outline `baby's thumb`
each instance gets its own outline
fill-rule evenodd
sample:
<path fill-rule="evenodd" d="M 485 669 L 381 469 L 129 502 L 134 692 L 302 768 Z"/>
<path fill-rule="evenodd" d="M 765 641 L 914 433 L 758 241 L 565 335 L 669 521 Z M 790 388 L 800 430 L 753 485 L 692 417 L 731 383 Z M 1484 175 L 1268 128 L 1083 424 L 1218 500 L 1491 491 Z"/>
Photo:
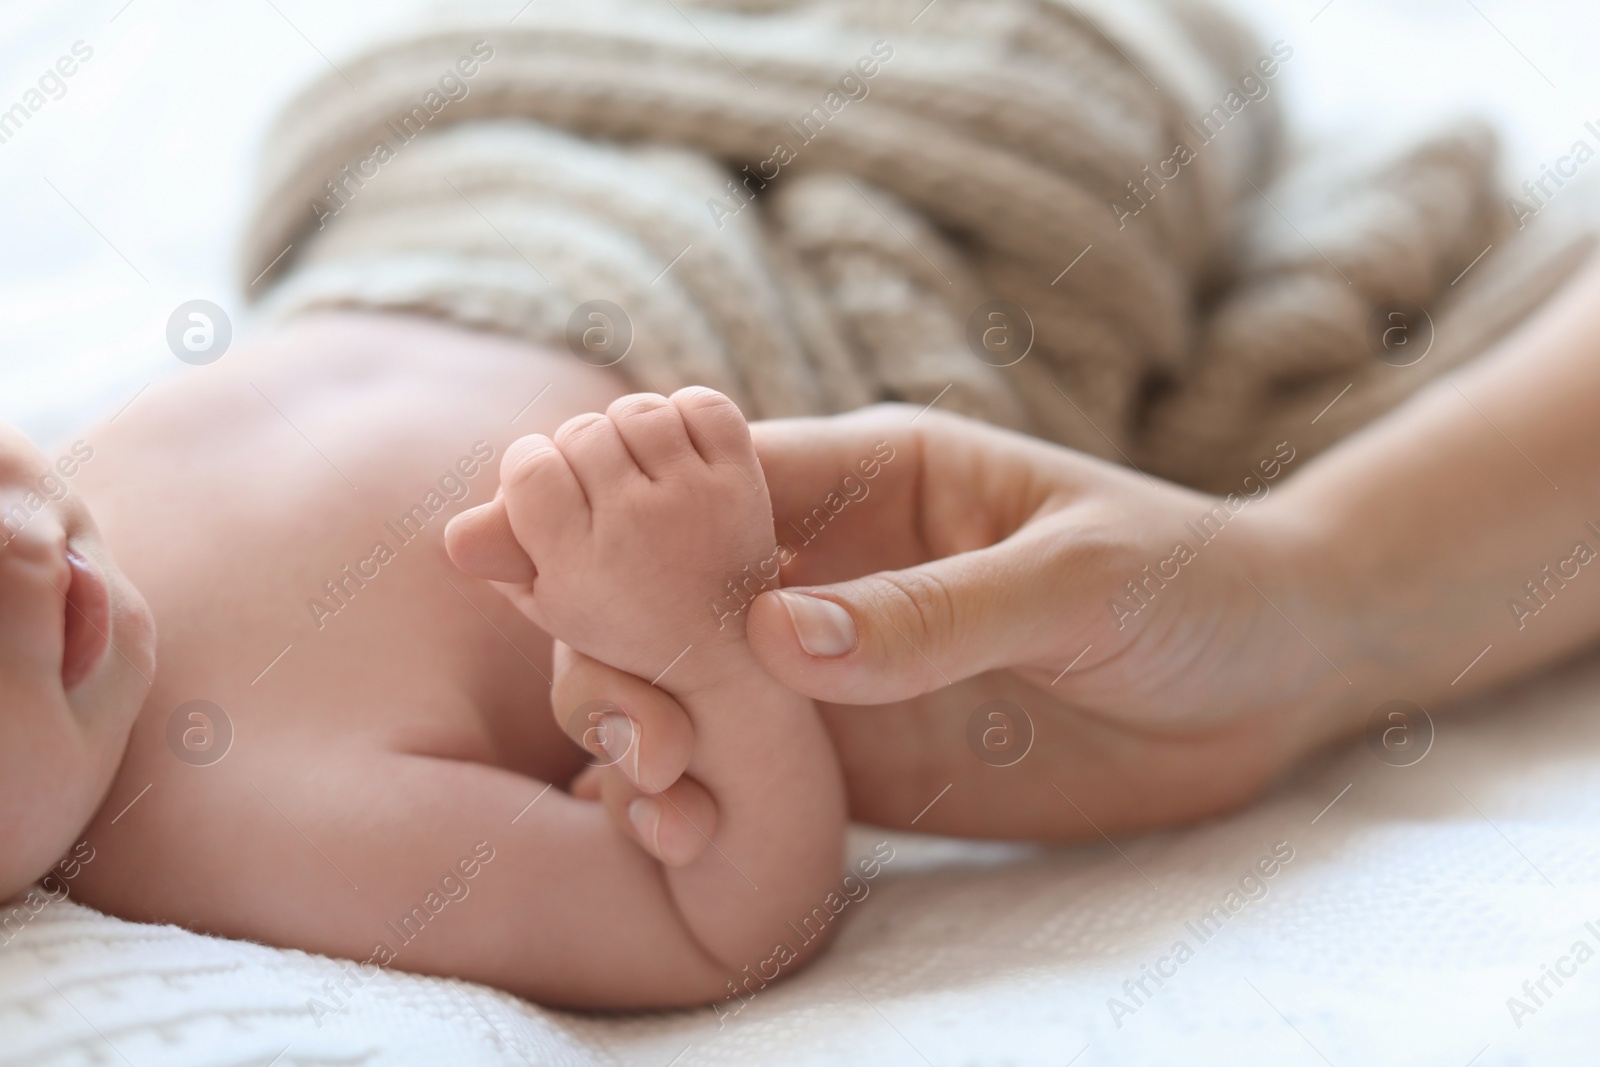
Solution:
<path fill-rule="evenodd" d="M 1008 543 L 902 570 L 879 573 L 832 585 L 796 587 L 761 594 L 751 605 L 747 637 L 756 656 L 771 676 L 797 692 L 832 703 L 873 704 L 907 699 L 996 667 L 1020 664 L 1041 653 L 1051 630 L 1044 623 L 1051 597 L 1041 585 L 1036 555 Z"/>
<path fill-rule="evenodd" d="M 502 496 L 498 492 L 494 500 L 456 515 L 445 529 L 445 546 L 450 559 L 463 571 L 485 580 L 518 584 L 530 582 L 536 577 L 534 564 L 516 539 Z"/>

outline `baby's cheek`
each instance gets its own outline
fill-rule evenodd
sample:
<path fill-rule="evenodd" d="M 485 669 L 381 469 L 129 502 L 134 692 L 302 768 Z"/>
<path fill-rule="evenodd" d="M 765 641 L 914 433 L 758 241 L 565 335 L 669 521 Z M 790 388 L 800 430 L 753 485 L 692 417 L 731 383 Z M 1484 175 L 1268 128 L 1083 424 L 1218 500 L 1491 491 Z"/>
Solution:
<path fill-rule="evenodd" d="M 0 901 L 38 878 L 73 845 L 73 837 L 87 817 L 83 799 L 91 775 L 80 757 L 83 743 L 69 710 L 47 695 L 20 685 L 0 667 L 0 819 L 7 828 L 7 847 L 0 851 Z"/>

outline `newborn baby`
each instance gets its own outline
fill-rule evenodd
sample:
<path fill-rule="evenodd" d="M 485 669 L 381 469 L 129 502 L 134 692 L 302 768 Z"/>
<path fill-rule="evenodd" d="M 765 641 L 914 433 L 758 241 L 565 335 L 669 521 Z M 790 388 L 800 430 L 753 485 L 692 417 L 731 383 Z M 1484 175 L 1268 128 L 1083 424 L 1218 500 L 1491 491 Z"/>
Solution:
<path fill-rule="evenodd" d="M 845 804 L 838 763 L 813 705 L 770 680 L 745 646 L 741 614 L 724 609 L 730 580 L 775 555 L 772 507 L 745 421 L 731 401 L 707 389 L 624 397 L 620 380 L 566 356 L 423 322 L 329 314 L 153 386 L 85 439 L 67 498 L 50 505 L 37 486 L 59 470 L 11 430 L 0 441 L 0 509 L 8 514 L 0 572 L 6 638 L 0 642 L 0 811 L 5 811 L 0 900 L 36 879 L 82 838 L 93 848 L 71 884 L 76 898 L 112 914 L 490 984 L 551 1005 L 640 1008 L 702 1003 L 724 997 L 759 963 L 787 974 L 822 943 L 828 924 L 808 920 L 839 886 Z M 630 723 L 607 704 L 552 714 L 553 640 L 674 697 L 692 722 Z M 527 573 L 498 589 L 456 569 L 443 534 L 452 513 L 497 494 Z M 481 524 L 451 536 L 458 554 L 507 553 Z M 699 836 L 664 835 L 663 804 L 678 810 Z M 603 787 L 585 764 L 617 764 Z"/>

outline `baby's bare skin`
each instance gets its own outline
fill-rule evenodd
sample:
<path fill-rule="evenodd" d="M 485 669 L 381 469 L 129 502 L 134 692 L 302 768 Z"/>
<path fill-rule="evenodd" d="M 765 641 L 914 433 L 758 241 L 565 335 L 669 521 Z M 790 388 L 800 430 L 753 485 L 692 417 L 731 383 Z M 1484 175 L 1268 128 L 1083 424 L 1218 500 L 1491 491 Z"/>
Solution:
<path fill-rule="evenodd" d="M 584 765 L 551 712 L 552 642 L 491 585 L 455 569 L 442 547 L 449 515 L 490 498 L 513 440 L 556 431 L 570 416 L 604 409 L 625 390 L 620 380 L 561 354 L 438 324 L 389 316 L 336 315 L 311 321 L 154 387 L 90 439 L 98 457 L 79 482 L 125 572 L 148 599 L 159 628 L 159 670 L 107 799 L 85 833 L 98 852 L 74 884 L 84 902 L 133 919 L 158 920 L 422 972 L 462 975 L 548 1003 L 605 1007 L 698 1003 L 723 995 L 730 973 L 771 956 L 772 936 L 691 928 L 676 892 L 700 869 L 732 885 L 723 855 L 667 808 L 656 840 L 643 840 L 610 793 L 611 811 L 563 793 Z M 1019 698 L 1048 716 L 1058 706 L 1038 684 L 999 673 L 949 687 L 939 709 L 821 707 L 843 761 L 852 811 L 904 827 L 959 773 L 984 787 L 935 819 L 938 828 L 1047 837 L 1083 836 L 1083 817 L 1064 804 L 1018 811 L 1067 766 L 1049 730 L 1021 775 L 1000 773 L 970 757 L 960 737 L 972 708 L 993 697 Z M 631 696 L 646 725 L 634 785 L 718 778 L 691 763 L 702 727 L 674 734 L 667 715 L 650 724 L 651 688 Z M 235 735 L 230 752 L 210 767 L 177 759 L 168 732 L 176 709 L 196 699 L 222 707 Z M 391 526 L 444 480 L 471 471 L 470 494 L 433 515 L 414 542 L 402 545 Z M 1242 759 L 1236 723 L 1173 740 L 1174 759 L 1203 766 Z M 721 796 L 696 814 L 707 835 L 751 832 Z M 911 551 L 870 524 L 831 532 L 878 552 Z M 828 826 L 839 813 L 803 810 L 772 822 L 776 833 Z M 781 878 L 785 910 L 821 891 L 809 860 L 805 879 Z M 1118 755 L 1110 730 L 1095 767 L 1142 765 L 1148 744 Z M 1204 804 L 1220 807 L 1243 800 L 1260 781 L 1244 774 Z M 438 912 L 411 937 L 395 925 L 430 898 Z M 817 798 L 838 788 L 826 767 L 815 774 Z M 379 539 L 394 551 L 393 561 L 372 563 Z M 650 675 L 644 663 L 615 663 L 631 675 Z M 656 856 L 675 871 L 668 892 Z M 727 909 L 704 908 L 703 928 Z"/>
<path fill-rule="evenodd" d="M 690 387 L 670 397 L 639 393 L 616 400 L 605 412 L 569 419 L 551 438 L 535 434 L 513 443 L 503 466 L 500 499 L 528 568 L 522 581 L 502 586 L 520 610 L 561 641 L 560 650 L 608 664 L 632 679 L 636 688 L 675 696 L 693 723 L 682 780 L 669 789 L 613 798 L 625 813 L 629 832 L 667 863 L 666 888 L 697 942 L 736 973 L 750 946 L 787 946 L 796 959 L 815 947 L 784 926 L 829 896 L 840 869 L 845 797 L 836 758 L 813 703 L 778 684 L 761 668 L 747 646 L 741 614 L 712 607 L 741 561 L 775 557 L 771 500 L 744 418 L 731 400 L 707 388 Z M 661 841 L 670 816 L 691 822 L 701 845 L 675 856 Z M 660 765 L 656 732 L 642 719 L 621 730 L 651 750 L 651 771 Z M 614 714 L 627 715 L 638 702 L 620 694 Z"/>
<path fill-rule="evenodd" d="M 601 697 L 627 703 L 646 740 L 600 787 L 655 791 L 686 782 L 701 725 L 687 696 L 648 686 L 637 664 L 601 664 L 550 642 L 490 586 L 450 567 L 439 540 L 447 510 L 319 629 L 305 604 L 481 440 L 494 448 L 615 400 L 622 384 L 562 356 L 442 326 L 383 316 L 334 316 L 152 390 L 92 439 L 97 455 L 76 483 L 101 515 L 103 546 L 75 495 L 0 558 L 0 592 L 35 591 L 4 603 L 17 625 L 60 629 L 63 611 L 40 594 L 75 545 L 114 580 L 109 547 L 148 597 L 160 627 L 160 671 L 116 781 L 87 834 L 98 853 L 73 882 L 84 899 L 113 911 L 493 983 L 555 1004 L 630 1005 L 711 999 L 725 977 L 666 895 L 629 895 L 674 869 L 695 861 L 684 824 L 641 837 L 615 803 L 608 812 L 538 783 L 593 790 L 549 714 L 542 674 L 553 673 L 559 707 Z M 1600 591 L 1580 582 L 1522 631 L 1505 614 L 1509 575 L 1534 574 L 1588 517 L 1597 460 L 1591 400 L 1600 391 L 1590 325 L 1600 284 L 1598 268 L 1485 360 L 1332 451 L 1244 516 L 1118 640 L 1108 630 L 1104 596 L 1156 555 L 1207 499 L 964 421 L 889 409 L 755 427 L 779 523 L 799 518 L 885 438 L 906 456 L 844 520 L 784 570 L 785 583 L 850 606 L 859 639 L 831 652 L 804 649 L 772 590 L 747 609 L 751 647 L 771 675 L 814 697 L 841 760 L 852 814 L 887 825 L 986 835 L 1070 839 L 1188 821 L 1242 804 L 1305 751 L 1362 723 L 1374 701 L 1400 695 L 1432 703 L 1456 693 L 1462 666 L 1493 640 L 1496 652 L 1458 690 L 1475 690 L 1593 641 L 1600 625 Z M 121 590 L 111 613 L 128 655 L 107 658 L 75 688 L 66 683 L 75 640 L 29 642 L 26 662 L 0 661 L 11 717 L 0 719 L 6 741 L 81 755 L 82 774 L 53 776 L 25 759 L 6 768 L 13 794 L 91 811 L 148 658 L 149 620 L 136 594 Z M 977 761 L 963 738 L 973 708 L 999 696 L 1040 712 L 1033 755 L 1004 770 Z M 165 738 L 172 709 L 196 697 L 225 706 L 238 737 L 223 762 L 197 769 L 174 758 Z M 20 888 L 73 845 L 65 824 L 29 818 L 8 828 L 22 842 L 0 854 L 0 887 Z M 390 960 L 371 952 L 389 924 L 439 887 L 472 893 L 442 910 Z M 458 563 L 485 578 L 526 553 L 492 523 L 458 542 Z M 0 489 L 35 482 L 49 461 L 0 437 Z M 596 953 L 596 934 L 625 941 L 627 968 Z M 463 507 L 489 496 L 481 470 Z M 1504 513 L 1482 514 L 1482 499 L 1511 501 Z M 550 385 L 513 427 L 501 422 Z"/>
<path fill-rule="evenodd" d="M 165 921 L 412 970 L 466 976 L 551 1004 L 636 1006 L 699 1003 L 724 994 L 727 976 L 770 954 L 777 928 L 721 943 L 713 959 L 662 888 L 661 866 L 612 828 L 601 807 L 560 791 L 584 763 L 550 713 L 551 640 L 489 585 L 455 570 L 441 547 L 449 514 L 492 495 L 507 445 L 528 432 L 552 433 L 571 415 L 600 410 L 625 390 L 610 374 L 512 342 L 402 318 L 327 316 L 155 386 L 91 438 L 97 457 L 80 482 L 123 569 L 147 598 L 159 626 L 158 672 L 106 801 L 85 834 L 98 852 L 74 884 L 83 901 L 127 918 Z M 173 710 L 196 699 L 222 707 L 235 735 L 230 752 L 209 767 L 183 762 L 168 744 Z M 447 478 L 473 469 L 470 495 L 433 515 L 415 539 L 403 545 L 392 524 Z M 421 903 L 429 914 L 408 941 L 395 924 Z M 380 539 L 394 551 L 392 562 L 364 564 Z M 328 581 L 345 583 L 344 607 L 325 591 Z M 769 876 L 765 903 L 783 888 Z"/>

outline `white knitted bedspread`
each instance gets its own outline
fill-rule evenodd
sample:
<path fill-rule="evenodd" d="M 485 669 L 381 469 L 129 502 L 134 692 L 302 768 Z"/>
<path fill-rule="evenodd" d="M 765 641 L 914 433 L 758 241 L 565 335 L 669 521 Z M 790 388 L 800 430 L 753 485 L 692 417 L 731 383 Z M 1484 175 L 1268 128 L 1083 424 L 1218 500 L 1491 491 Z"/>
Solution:
<path fill-rule="evenodd" d="M 807 972 L 761 992 L 721 1025 L 712 1009 L 611 1019 L 552 1012 L 468 983 L 382 973 L 318 1027 L 310 1002 L 341 969 L 329 959 L 121 921 L 68 902 L 48 906 L 0 949 L 0 1063 L 173 1065 L 520 1064 L 934 1064 L 940 1067 L 1133 1064 L 1435 1064 L 1450 1067 L 1594 1062 L 1600 1023 L 1600 803 L 1600 656 L 1437 718 L 1437 740 L 1422 762 L 1401 769 L 1381 762 L 1360 742 L 1306 769 L 1249 812 L 1187 831 L 1073 848 L 1032 848 L 894 836 L 895 858 L 845 918 L 837 943 Z M 1275 847 L 1294 857 L 1232 900 L 1228 893 Z M 881 836 L 861 827 L 852 844 L 866 852 Z M 1180 939 L 1194 951 L 1181 965 L 1167 956 Z M 1194 926 L 1219 904 L 1229 918 Z M 1172 975 L 1157 986 L 1146 966 Z M 1556 984 L 1544 967 L 1570 973 Z"/>

